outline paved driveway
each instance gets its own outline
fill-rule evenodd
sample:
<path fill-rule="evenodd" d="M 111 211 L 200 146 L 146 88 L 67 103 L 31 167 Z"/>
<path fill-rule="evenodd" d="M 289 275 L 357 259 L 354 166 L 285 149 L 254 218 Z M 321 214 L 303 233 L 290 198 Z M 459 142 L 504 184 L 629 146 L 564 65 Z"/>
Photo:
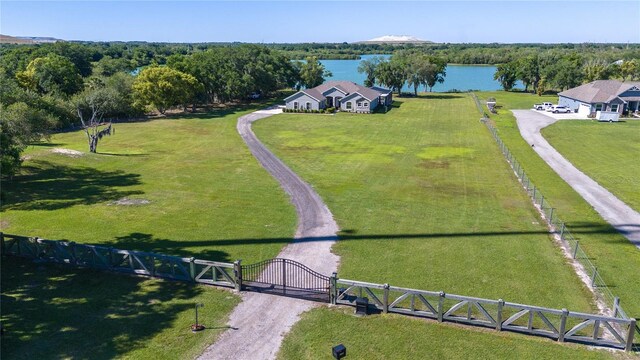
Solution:
<path fill-rule="evenodd" d="M 541 129 L 558 121 L 555 117 L 533 110 L 512 110 L 516 117 L 519 129 L 522 136 L 528 143 L 534 145 L 533 149 L 548 163 L 550 167 L 577 192 L 608 222 L 640 249 L 640 214 L 620 200 L 610 192 L 575 167 L 548 143 L 540 133 Z"/>
<path fill-rule="evenodd" d="M 557 120 L 573 119 L 576 120 L 585 120 L 588 118 L 584 115 L 575 113 L 557 113 L 548 112 L 544 110 L 530 110 L 530 111 L 550 117 Z"/>

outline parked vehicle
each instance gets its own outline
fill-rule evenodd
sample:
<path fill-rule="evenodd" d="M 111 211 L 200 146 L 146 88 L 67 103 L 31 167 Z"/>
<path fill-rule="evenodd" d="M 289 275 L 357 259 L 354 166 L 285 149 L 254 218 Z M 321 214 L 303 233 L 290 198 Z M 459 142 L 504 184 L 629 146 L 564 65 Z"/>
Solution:
<path fill-rule="evenodd" d="M 261 93 L 259 92 L 252 92 L 249 96 L 250 99 L 259 99 L 261 97 Z"/>
<path fill-rule="evenodd" d="M 548 110 L 546 111 L 551 111 L 554 113 L 569 113 L 573 112 L 572 109 L 569 108 L 565 106 L 555 106 L 550 109 L 552 110 Z"/>
<path fill-rule="evenodd" d="M 545 102 L 540 104 L 535 104 L 533 105 L 533 109 L 538 110 L 546 110 L 553 106 L 553 104 L 549 102 Z"/>

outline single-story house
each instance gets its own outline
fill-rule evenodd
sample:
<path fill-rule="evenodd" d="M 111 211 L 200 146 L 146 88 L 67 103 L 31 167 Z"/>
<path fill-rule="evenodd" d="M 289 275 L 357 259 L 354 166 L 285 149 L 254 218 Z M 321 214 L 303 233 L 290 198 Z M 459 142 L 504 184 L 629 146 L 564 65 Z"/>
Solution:
<path fill-rule="evenodd" d="M 591 115 L 598 111 L 606 111 L 622 113 L 640 111 L 640 82 L 623 82 L 616 80 L 597 80 L 559 93 L 559 100 L 557 104 L 568 107 L 578 113 L 586 116 Z"/>
<path fill-rule="evenodd" d="M 344 111 L 349 112 L 370 113 L 379 106 L 390 106 L 393 100 L 391 90 L 385 89 L 378 87 L 365 87 L 349 81 L 328 81 L 316 87 L 308 89 L 301 90 L 285 99 L 286 109 L 319 110 L 332 107 Z"/>

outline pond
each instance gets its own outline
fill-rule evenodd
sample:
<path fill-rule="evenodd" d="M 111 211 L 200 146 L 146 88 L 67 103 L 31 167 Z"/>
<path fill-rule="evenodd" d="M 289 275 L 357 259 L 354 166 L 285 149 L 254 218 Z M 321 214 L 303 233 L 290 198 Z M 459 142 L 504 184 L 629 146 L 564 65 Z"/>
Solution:
<path fill-rule="evenodd" d="M 493 79 L 496 67 L 491 65 L 459 65 L 449 64 L 446 69 L 446 75 L 444 83 L 438 83 L 433 87 L 433 91 L 438 92 L 444 92 L 454 90 L 454 89 L 463 91 L 470 90 L 490 91 L 501 90 L 502 88 L 499 82 Z M 320 60 L 326 69 L 332 72 L 333 76 L 325 80 L 348 80 L 362 85 L 366 77 L 365 74 L 359 73 L 357 69 L 361 61 L 376 56 L 381 56 L 388 59 L 391 55 L 362 55 L 360 60 Z M 414 90 L 405 85 L 403 91 L 411 92 Z M 524 88 L 523 84 L 518 82 L 515 88 Z M 426 91 L 425 87 L 421 87 L 418 91 Z"/>

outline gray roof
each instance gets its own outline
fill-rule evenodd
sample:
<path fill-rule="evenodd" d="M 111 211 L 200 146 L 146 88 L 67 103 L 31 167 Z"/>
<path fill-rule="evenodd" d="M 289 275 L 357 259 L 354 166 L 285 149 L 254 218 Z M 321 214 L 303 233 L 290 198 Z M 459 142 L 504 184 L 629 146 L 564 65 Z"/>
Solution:
<path fill-rule="evenodd" d="M 589 103 L 608 103 L 624 92 L 635 86 L 640 88 L 640 82 L 623 82 L 615 80 L 597 80 L 590 83 L 579 86 L 559 93 L 558 95 Z"/>
<path fill-rule="evenodd" d="M 392 91 L 378 87 L 369 88 L 365 86 L 359 85 L 351 81 L 335 80 L 331 80 L 310 89 L 304 89 L 303 92 L 316 99 L 320 100 L 324 99 L 323 93 L 332 88 L 335 88 L 349 95 L 349 94 L 358 93 L 363 97 L 370 101 L 380 96 L 385 95 Z"/>

